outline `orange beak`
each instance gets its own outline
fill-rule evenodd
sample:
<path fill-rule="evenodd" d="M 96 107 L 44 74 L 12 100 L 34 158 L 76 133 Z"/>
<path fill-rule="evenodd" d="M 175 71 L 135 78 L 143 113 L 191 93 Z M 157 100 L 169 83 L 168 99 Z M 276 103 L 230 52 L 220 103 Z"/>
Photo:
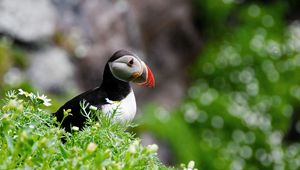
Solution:
<path fill-rule="evenodd" d="M 132 82 L 137 83 L 139 85 L 147 87 L 154 88 L 155 86 L 155 80 L 152 72 L 149 67 L 145 64 L 144 65 L 143 72 L 139 74 L 140 73 L 133 73 L 132 77 L 134 77 L 134 81 L 133 79 Z"/>
<path fill-rule="evenodd" d="M 156 87 L 155 86 L 155 80 L 152 72 L 148 66 L 146 66 L 147 68 L 147 72 L 146 81 L 144 83 L 140 84 L 140 85 L 152 88 Z"/>

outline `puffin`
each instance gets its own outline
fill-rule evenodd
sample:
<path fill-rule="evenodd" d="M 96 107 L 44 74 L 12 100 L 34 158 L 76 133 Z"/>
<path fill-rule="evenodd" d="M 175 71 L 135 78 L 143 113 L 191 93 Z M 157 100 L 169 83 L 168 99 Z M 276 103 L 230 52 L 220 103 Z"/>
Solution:
<path fill-rule="evenodd" d="M 82 130 L 88 117 L 82 114 L 80 103 L 83 102 L 87 105 L 86 109 L 87 113 L 91 108 L 92 105 L 94 109 L 100 110 L 102 114 L 111 114 L 115 111 L 117 112 L 113 119 L 122 122 L 132 121 L 137 111 L 135 96 L 130 84 L 131 82 L 145 87 L 154 88 L 155 84 L 155 80 L 152 72 L 148 66 L 135 54 L 125 50 L 119 50 L 114 53 L 107 62 L 104 69 L 102 81 L 99 86 L 78 95 L 67 102 L 58 109 L 54 114 L 61 127 L 65 129 L 66 131 L 71 132 L 72 127 L 77 127 Z M 64 112 L 68 110 L 71 113 L 64 118 Z"/>

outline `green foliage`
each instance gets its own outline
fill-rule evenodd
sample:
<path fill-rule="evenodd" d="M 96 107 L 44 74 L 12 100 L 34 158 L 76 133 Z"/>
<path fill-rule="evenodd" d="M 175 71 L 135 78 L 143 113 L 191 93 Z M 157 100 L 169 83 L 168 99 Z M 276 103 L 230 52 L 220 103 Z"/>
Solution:
<path fill-rule="evenodd" d="M 226 30 L 226 34 L 207 42 L 198 61 L 193 67 L 191 71 L 194 81 L 188 92 L 188 97 L 177 110 L 169 113 L 160 108 L 150 107 L 145 110 L 146 115 L 142 119 L 144 128 L 153 132 L 157 137 L 168 141 L 175 154 L 177 163 L 191 159 L 196 161 L 201 169 L 218 170 L 231 169 L 235 170 L 244 169 L 300 169 L 300 144 L 287 145 L 281 140 L 288 126 L 289 120 L 295 106 L 299 105 L 300 95 L 300 77 L 299 24 L 285 28 L 284 18 L 284 3 L 276 3 L 266 6 L 255 4 L 242 4 L 236 13 L 238 24 L 229 30 L 223 27 L 213 28 L 219 32 Z M 228 6 L 224 6 L 225 11 Z"/>
<path fill-rule="evenodd" d="M 66 132 L 58 127 L 54 117 L 43 109 L 44 106 L 49 106 L 50 101 L 46 96 L 27 92 L 20 89 L 18 93 L 12 91 L 7 93 L 6 98 L 2 101 L 4 106 L 0 110 L 0 169 L 96 169 L 171 169 L 164 166 L 160 163 L 156 155 L 157 149 L 157 145 L 152 145 L 144 146 L 140 144 L 140 140 L 130 133 L 125 131 L 129 124 L 124 125 L 113 121 L 111 117 L 101 114 L 97 110 L 92 110 L 102 120 L 98 122 L 93 121 L 89 116 L 91 112 L 88 113 L 84 111 L 84 113 L 88 118 L 88 125 L 82 131 L 78 131 L 78 127 L 72 127 L 72 134 Z M 70 111 L 66 111 L 66 116 L 70 116 Z M 66 142 L 62 143 L 62 137 Z"/>
<path fill-rule="evenodd" d="M 236 8 L 239 6 L 231 0 L 216 0 L 212 1 L 208 0 L 193 0 L 196 15 L 197 15 L 198 20 L 200 20 L 201 24 L 203 24 L 204 29 L 203 31 L 205 35 L 207 35 L 217 37 L 225 33 L 221 30 L 217 30 L 220 28 L 226 29 L 226 26 L 230 28 L 230 24 L 226 24 L 230 17 L 232 12 Z"/>

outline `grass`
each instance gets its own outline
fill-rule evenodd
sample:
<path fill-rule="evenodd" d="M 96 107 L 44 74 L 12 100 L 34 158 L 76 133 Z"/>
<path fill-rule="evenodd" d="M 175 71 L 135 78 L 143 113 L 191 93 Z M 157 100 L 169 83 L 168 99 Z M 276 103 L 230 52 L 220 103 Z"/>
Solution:
<path fill-rule="evenodd" d="M 159 160 L 157 156 L 157 152 L 158 148 L 156 144 L 145 146 L 142 145 L 139 138 L 125 130 L 133 124 L 120 124 L 112 121 L 111 117 L 100 114 L 99 111 L 94 110 L 94 114 L 98 114 L 101 121 L 94 121 L 90 118 L 86 126 L 83 131 L 78 131 L 77 127 L 72 128 L 73 133 L 68 133 L 61 129 L 53 116 L 43 108 L 50 105 L 50 101 L 46 96 L 27 92 L 19 89 L 19 92 L 13 91 L 8 92 L 5 98 L 1 101 L 2 106 L 0 110 L 0 169 L 95 169 L 172 169 L 174 168 L 164 166 Z M 193 163 L 187 166 L 183 165 L 183 169 L 190 168 Z M 66 139 L 66 143 L 62 143 L 62 138 Z"/>

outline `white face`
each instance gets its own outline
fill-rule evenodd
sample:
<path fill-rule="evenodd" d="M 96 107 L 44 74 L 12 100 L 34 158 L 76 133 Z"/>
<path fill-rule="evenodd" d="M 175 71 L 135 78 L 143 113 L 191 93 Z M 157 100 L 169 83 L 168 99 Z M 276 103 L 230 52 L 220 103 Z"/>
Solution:
<path fill-rule="evenodd" d="M 131 81 L 142 75 L 144 69 L 144 65 L 142 61 L 133 56 L 129 55 L 125 55 L 114 61 L 109 63 L 110 69 L 113 75 L 120 80 L 125 81 Z"/>

